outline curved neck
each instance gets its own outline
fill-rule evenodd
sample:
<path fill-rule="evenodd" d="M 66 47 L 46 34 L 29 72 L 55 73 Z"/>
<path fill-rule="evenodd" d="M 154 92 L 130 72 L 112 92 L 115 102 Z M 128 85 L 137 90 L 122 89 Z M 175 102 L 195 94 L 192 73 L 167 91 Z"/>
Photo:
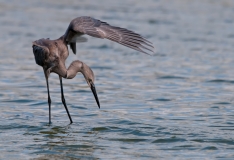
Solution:
<path fill-rule="evenodd" d="M 75 61 L 73 61 L 70 65 L 67 70 L 66 78 L 69 79 L 71 79 L 75 77 L 78 72 L 81 72 L 83 74 L 82 70 L 83 64 L 81 61 L 77 60 Z"/>

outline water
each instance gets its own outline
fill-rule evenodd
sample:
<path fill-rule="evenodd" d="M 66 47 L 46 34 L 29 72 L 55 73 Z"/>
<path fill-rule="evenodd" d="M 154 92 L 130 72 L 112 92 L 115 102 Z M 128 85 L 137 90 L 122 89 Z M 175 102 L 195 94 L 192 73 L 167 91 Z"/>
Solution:
<path fill-rule="evenodd" d="M 33 1 L 1 0 L 0 5 L 0 102 L 0 159 L 156 159 L 234 159 L 234 153 L 234 56 L 234 34 L 233 30 L 234 18 L 234 2 L 230 0 L 188 0 L 154 0 L 136 1 L 130 0 L 108 1 L 63 1 L 51 0 L 41 1 L 37 0 Z M 126 27 L 143 35 L 153 42 L 157 52 L 151 57 L 106 40 L 102 40 L 89 37 L 89 43 L 78 44 L 78 55 L 73 55 L 70 49 L 70 55 L 67 61 L 67 66 L 75 59 L 82 60 L 92 68 L 96 76 L 96 87 L 101 105 L 101 110 L 97 106 L 95 100 L 83 77 L 79 75 L 73 80 L 63 80 L 66 101 L 74 123 L 70 125 L 66 112 L 61 102 L 59 79 L 56 74 L 52 74 L 49 81 L 52 101 L 52 125 L 48 125 L 48 109 L 46 83 L 41 67 L 35 64 L 31 46 L 32 41 L 42 38 L 56 39 L 64 33 L 70 21 L 74 18 L 83 15 L 91 16 L 121 27 Z"/>

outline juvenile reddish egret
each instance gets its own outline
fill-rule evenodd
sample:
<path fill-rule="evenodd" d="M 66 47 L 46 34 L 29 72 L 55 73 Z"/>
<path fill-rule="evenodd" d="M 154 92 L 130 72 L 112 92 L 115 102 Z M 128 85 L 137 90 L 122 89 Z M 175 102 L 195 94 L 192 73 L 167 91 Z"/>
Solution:
<path fill-rule="evenodd" d="M 70 23 L 64 35 L 59 38 L 55 40 L 45 39 L 41 39 L 34 41 L 32 45 L 33 51 L 35 58 L 37 64 L 43 67 L 44 73 L 46 79 L 48 95 L 49 115 L 49 123 L 51 123 L 51 100 L 50 96 L 48 79 L 51 72 L 53 72 L 59 75 L 61 90 L 61 94 L 62 102 L 65 108 L 71 123 L 73 122 L 67 107 L 63 92 L 62 78 L 71 79 L 75 77 L 78 72 L 82 73 L 87 83 L 91 89 L 96 100 L 98 107 L 100 108 L 99 100 L 96 91 L 94 83 L 94 76 L 93 72 L 89 66 L 82 62 L 78 60 L 72 62 L 66 70 L 65 61 L 69 54 L 67 45 L 69 45 L 75 55 L 76 53 L 76 42 L 82 35 L 86 34 L 93 37 L 100 38 L 104 39 L 105 38 L 123 45 L 133 49 L 147 54 L 146 50 L 147 51 L 153 52 L 153 48 L 152 43 L 147 40 L 140 35 L 130 30 L 118 27 L 112 26 L 105 22 L 89 17 L 84 16 L 73 19 Z"/>

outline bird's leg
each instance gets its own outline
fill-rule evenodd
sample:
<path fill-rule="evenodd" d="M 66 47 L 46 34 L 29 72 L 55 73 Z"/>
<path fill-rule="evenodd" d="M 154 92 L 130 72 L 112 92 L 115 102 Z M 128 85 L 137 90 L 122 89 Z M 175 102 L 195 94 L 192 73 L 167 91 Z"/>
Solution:
<path fill-rule="evenodd" d="M 49 89 L 48 77 L 45 72 L 46 83 L 47 83 L 48 99 L 49 111 L 49 124 L 51 124 L 51 101 Z"/>
<path fill-rule="evenodd" d="M 73 123 L 72 119 L 68 110 L 64 96 L 63 89 L 62 78 L 63 77 L 59 76 L 60 80 L 61 92 L 61 96 L 62 102 L 65 108 L 67 113 L 70 120 L 70 123 Z"/>

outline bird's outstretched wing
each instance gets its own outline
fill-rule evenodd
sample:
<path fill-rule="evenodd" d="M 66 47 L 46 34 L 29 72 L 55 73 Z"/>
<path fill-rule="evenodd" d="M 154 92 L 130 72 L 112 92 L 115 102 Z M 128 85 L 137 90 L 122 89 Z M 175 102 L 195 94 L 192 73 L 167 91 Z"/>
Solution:
<path fill-rule="evenodd" d="M 104 39 L 105 38 L 113 41 L 138 51 L 148 54 L 146 51 L 154 52 L 153 50 L 154 48 L 151 42 L 150 42 L 144 38 L 140 35 L 134 32 L 127 29 L 118 27 L 112 26 L 105 22 L 89 17 L 83 16 L 84 17 L 79 17 L 74 19 L 71 21 L 65 34 L 65 40 L 70 44 L 71 50 L 72 48 L 74 55 L 76 52 L 76 43 L 72 42 L 71 42 L 75 35 L 76 36 L 80 36 L 84 34 L 95 37 Z"/>

